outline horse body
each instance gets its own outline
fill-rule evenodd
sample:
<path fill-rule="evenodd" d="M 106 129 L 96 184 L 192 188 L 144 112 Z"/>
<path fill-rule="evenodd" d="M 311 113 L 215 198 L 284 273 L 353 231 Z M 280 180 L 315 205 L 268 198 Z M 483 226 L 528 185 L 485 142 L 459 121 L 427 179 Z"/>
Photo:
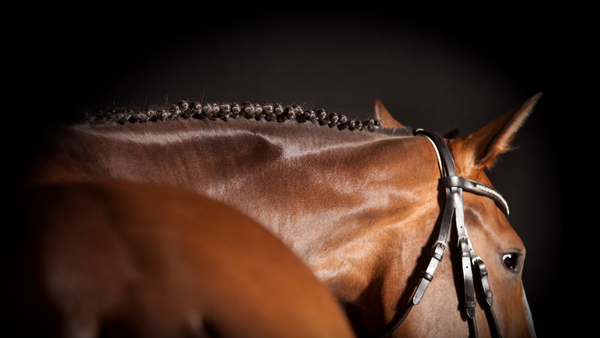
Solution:
<path fill-rule="evenodd" d="M 72 337 L 345 337 L 354 336 L 338 304 L 331 299 L 328 291 L 287 247 L 262 227 L 224 204 L 185 190 L 149 184 L 109 181 L 55 185 L 30 189 L 23 192 L 18 205 L 23 216 L 17 225 L 20 235 L 12 238 L 11 257 L 29 257 L 4 266 L 10 287 L 4 289 L 4 305 L 11 309 L 8 323 L 19 336 Z M 19 274 L 12 269 L 26 269 L 27 273 Z"/>
<path fill-rule="evenodd" d="M 381 104 L 376 104 L 376 115 L 385 117 L 386 126 L 399 127 L 394 131 L 370 133 L 346 130 L 336 131 L 306 123 L 272 123 L 232 119 L 227 121 L 177 120 L 159 123 L 87 125 L 64 127 L 48 136 L 47 145 L 27 178 L 29 184 L 59 183 L 108 179 L 156 183 L 187 188 L 233 207 L 260 223 L 284 242 L 305 262 L 336 298 L 347 303 L 356 329 L 364 334 L 377 334 L 404 308 L 413 290 L 423 263 L 421 258 L 436 241 L 432 234 L 439 225 L 440 211 L 439 183 L 440 175 L 435 150 L 426 138 L 412 136 L 412 132 L 393 119 Z M 483 197 L 465 194 L 465 216 L 473 241 L 479 248 L 480 255 L 489 265 L 491 284 L 499 299 L 494 304 L 503 335 L 525 337 L 534 335 L 523 292 L 520 275 L 525 252 L 524 246 L 494 202 Z M 422 302 L 410 315 L 394 336 L 466 336 L 470 329 L 459 311 L 460 293 L 450 258 L 440 263 L 438 275 Z M 482 169 L 491 165 L 497 155 L 507 150 L 510 140 L 535 103 L 537 97 L 466 138 L 448 141 L 461 176 L 491 185 Z M 519 269 L 512 271 L 503 266 L 502 255 L 511 252 L 519 257 Z M 484 327 L 488 319 L 480 310 L 477 314 L 479 326 Z"/>

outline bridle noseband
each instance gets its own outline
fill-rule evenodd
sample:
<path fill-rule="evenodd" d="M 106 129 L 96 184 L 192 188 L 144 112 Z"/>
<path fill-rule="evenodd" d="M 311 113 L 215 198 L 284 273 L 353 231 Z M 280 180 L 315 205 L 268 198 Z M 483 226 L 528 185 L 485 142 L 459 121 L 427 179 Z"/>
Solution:
<path fill-rule="evenodd" d="M 486 267 L 481 258 L 476 255 L 467 231 L 464 220 L 463 190 L 493 199 L 505 214 L 509 214 L 508 204 L 496 190 L 488 185 L 458 176 L 456 170 L 453 157 L 448 146 L 445 141 L 439 134 L 426 131 L 418 128 L 413 134 L 424 136 L 433 144 L 437 154 L 441 173 L 441 184 L 445 191 L 445 206 L 438 238 L 433 246 L 430 259 L 426 270 L 422 272 L 418 286 L 412 296 L 407 308 L 387 330 L 376 337 L 385 337 L 390 335 L 399 327 L 409 314 L 413 306 L 419 304 L 423 297 L 427 288 L 431 281 L 446 248 L 450 225 L 454 221 L 458 237 L 458 246 L 461 253 L 461 262 L 464 291 L 464 308 L 469 321 L 470 330 L 473 337 L 477 337 L 477 328 L 475 316 L 475 289 L 474 270 L 477 275 L 487 305 L 485 310 L 487 315 L 492 336 L 500 338 L 501 335 L 493 308 L 493 297 L 488 280 Z"/>

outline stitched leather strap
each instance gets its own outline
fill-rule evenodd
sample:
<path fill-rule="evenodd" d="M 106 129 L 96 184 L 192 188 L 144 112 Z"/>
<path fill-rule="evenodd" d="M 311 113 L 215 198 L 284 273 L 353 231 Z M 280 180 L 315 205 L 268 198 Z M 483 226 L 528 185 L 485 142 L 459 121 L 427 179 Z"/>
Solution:
<path fill-rule="evenodd" d="M 443 177 L 452 176 L 457 176 L 454 159 L 450 150 L 447 145 L 445 141 L 439 134 L 430 132 L 422 129 L 418 129 L 413 133 L 416 135 L 423 135 L 429 138 L 433 143 L 441 159 L 443 166 L 444 171 L 442 174 Z"/>
<path fill-rule="evenodd" d="M 413 306 L 419 304 L 423 297 L 428 286 L 432 282 L 434 274 L 447 246 L 447 240 L 451 224 L 454 220 L 458 236 L 458 245 L 460 249 L 464 291 L 464 303 L 465 311 L 469 320 L 469 326 L 473 337 L 477 337 L 477 326 L 475 316 L 475 309 L 476 305 L 473 267 L 477 265 L 477 270 L 488 306 L 486 312 L 493 337 L 501 337 L 496 318 L 492 307 L 493 303 L 492 295 L 487 277 L 487 271 L 484 264 L 476 254 L 469 237 L 464 221 L 463 190 L 493 199 L 500 208 L 508 215 L 508 205 L 501 195 L 490 186 L 457 176 L 454 160 L 449 148 L 444 140 L 439 134 L 417 129 L 414 134 L 426 136 L 433 144 L 439 157 L 441 176 L 441 184 L 445 191 L 446 199 L 438 239 L 432 249 L 428 266 L 422 273 L 419 283 L 405 311 L 397 314 L 396 318 L 389 328 L 375 337 L 387 337 L 397 329 L 411 312 Z"/>
<path fill-rule="evenodd" d="M 466 191 L 490 198 L 495 201 L 505 214 L 509 215 L 509 208 L 507 203 L 503 197 L 493 188 L 485 184 L 464 178 L 458 176 L 455 167 L 455 163 L 451 152 L 444 139 L 439 134 L 430 132 L 422 129 L 418 129 L 413 133 L 416 135 L 425 135 L 434 143 L 444 167 L 444 171 L 442 181 L 445 187 L 459 187 Z"/>
<path fill-rule="evenodd" d="M 466 191 L 487 197 L 495 201 L 495 202 L 506 215 L 510 214 L 509 213 L 509 208 L 507 203 L 501 195 L 493 188 L 485 184 L 467 179 L 462 177 L 456 176 L 448 176 L 442 178 L 442 183 L 444 187 L 459 187 Z"/>
<path fill-rule="evenodd" d="M 487 306 L 485 309 L 489 324 L 491 333 L 493 338 L 501 338 L 501 335 L 498 323 L 495 314 L 493 307 L 493 294 L 490 288 L 489 282 L 487 276 L 488 274 L 484 262 L 478 257 L 473 260 L 473 265 L 476 267 L 475 270 L 478 275 L 486 302 Z"/>
<path fill-rule="evenodd" d="M 457 176 L 453 157 L 444 139 L 438 134 L 419 129 L 415 131 L 415 135 L 423 135 L 429 138 L 435 146 L 443 167 L 441 182 L 447 193 L 445 215 L 450 205 L 454 208 L 454 218 L 459 238 L 464 287 L 464 307 L 470 322 L 471 331 L 476 338 L 477 334 L 477 327 L 475 319 L 475 308 L 473 267 L 477 266 L 481 284 L 488 306 L 486 310 L 491 333 L 495 337 L 501 337 L 496 318 L 493 309 L 493 301 L 492 294 L 487 277 L 487 271 L 483 262 L 476 254 L 468 235 L 464 221 L 464 216 L 462 192 L 463 190 L 490 198 L 496 203 L 505 214 L 509 214 L 508 204 L 496 190 L 485 184 Z M 446 214 L 442 219 L 446 221 Z"/>

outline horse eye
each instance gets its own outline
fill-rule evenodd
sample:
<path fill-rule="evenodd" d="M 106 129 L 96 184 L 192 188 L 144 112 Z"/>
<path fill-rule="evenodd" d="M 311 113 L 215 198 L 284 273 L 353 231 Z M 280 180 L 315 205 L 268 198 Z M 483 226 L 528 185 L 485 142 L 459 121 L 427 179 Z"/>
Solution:
<path fill-rule="evenodd" d="M 503 255 L 502 260 L 504 264 L 506 267 L 507 268 L 514 271 L 515 270 L 516 270 L 517 265 L 517 261 L 518 255 L 515 253 L 509 253 Z"/>

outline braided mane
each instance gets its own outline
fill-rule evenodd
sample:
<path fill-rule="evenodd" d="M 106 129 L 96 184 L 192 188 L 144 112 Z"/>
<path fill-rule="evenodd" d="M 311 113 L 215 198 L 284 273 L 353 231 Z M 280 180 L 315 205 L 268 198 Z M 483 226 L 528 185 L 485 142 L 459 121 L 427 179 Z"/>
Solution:
<path fill-rule="evenodd" d="M 235 103 L 206 103 L 181 101 L 177 104 L 173 104 L 166 108 L 147 108 L 140 110 L 125 108 L 110 109 L 98 115 L 87 114 L 86 120 L 91 124 L 124 123 L 142 123 L 191 118 L 209 120 L 215 120 L 220 119 L 224 120 L 245 118 L 246 119 L 265 120 L 271 122 L 283 122 L 290 120 L 301 123 L 310 122 L 323 126 L 335 127 L 340 130 L 348 129 L 361 131 L 365 130 L 373 132 L 382 128 L 381 121 L 376 119 L 356 120 L 349 120 L 345 115 L 327 111 L 323 109 L 313 110 L 303 110 L 299 105 L 283 106 L 279 104 L 266 104 L 262 105 L 257 103 L 245 102 L 241 104 Z"/>

